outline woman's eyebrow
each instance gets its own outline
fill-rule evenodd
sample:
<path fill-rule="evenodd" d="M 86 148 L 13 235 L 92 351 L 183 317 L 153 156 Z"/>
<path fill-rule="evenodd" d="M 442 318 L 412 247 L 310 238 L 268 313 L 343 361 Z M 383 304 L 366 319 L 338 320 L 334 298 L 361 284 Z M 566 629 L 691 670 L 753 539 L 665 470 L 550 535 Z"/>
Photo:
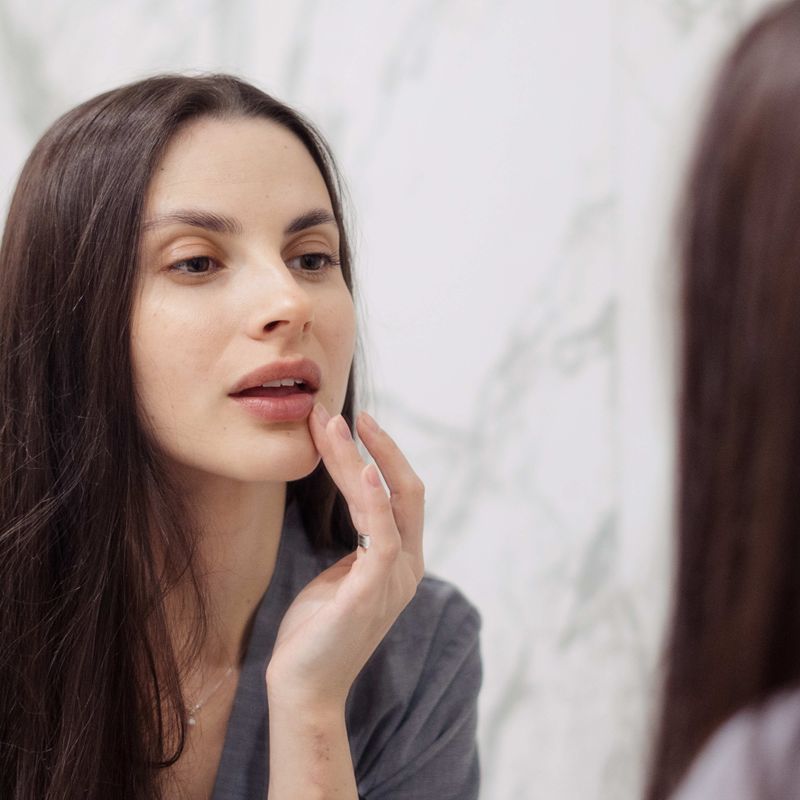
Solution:
<path fill-rule="evenodd" d="M 334 216 L 330 211 L 321 208 L 312 210 L 301 215 L 294 219 L 287 227 L 284 232 L 286 234 L 292 234 L 300 232 L 308 228 L 326 224 L 332 224 L 338 228 L 338 224 Z"/>
<path fill-rule="evenodd" d="M 193 209 L 181 209 L 162 214 L 145 221 L 142 228 L 143 232 L 173 224 L 182 224 L 205 229 L 213 232 L 232 235 L 242 233 L 242 224 L 235 218 L 211 212 Z"/>
<path fill-rule="evenodd" d="M 143 232 L 174 224 L 181 224 L 200 228 L 218 233 L 233 235 L 242 233 L 244 227 L 236 218 L 211 212 L 194 209 L 180 209 L 159 215 L 148 220 L 143 225 Z M 286 234 L 294 234 L 315 226 L 327 224 L 332 224 L 338 227 L 338 223 L 331 212 L 322 208 L 309 211 L 297 217 L 289 223 L 284 232 Z"/>

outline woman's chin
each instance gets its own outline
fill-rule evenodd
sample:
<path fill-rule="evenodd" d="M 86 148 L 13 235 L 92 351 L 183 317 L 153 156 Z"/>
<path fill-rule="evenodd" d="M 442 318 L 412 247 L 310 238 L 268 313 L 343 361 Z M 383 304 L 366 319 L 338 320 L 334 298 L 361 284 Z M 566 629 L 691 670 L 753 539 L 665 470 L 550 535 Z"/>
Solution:
<path fill-rule="evenodd" d="M 308 477 L 316 468 L 320 461 L 319 454 L 313 459 L 308 461 L 302 465 L 298 464 L 288 467 L 281 480 L 290 481 L 296 481 Z"/>
<path fill-rule="evenodd" d="M 193 483 L 197 479 L 202 481 L 213 477 L 247 483 L 273 483 L 295 481 L 310 475 L 320 462 L 320 456 L 309 434 L 304 437 L 297 437 L 291 440 L 280 440 L 261 444 L 251 440 L 232 449 L 224 446 L 210 451 L 184 453 L 173 452 L 166 455 L 179 476 Z"/>
<path fill-rule="evenodd" d="M 257 459 L 253 459 L 245 468 L 250 475 L 250 479 L 256 481 L 292 481 L 301 479 L 311 474 L 316 468 L 320 461 L 320 456 L 309 436 L 306 442 L 293 442 L 291 446 L 285 447 L 277 446 L 264 453 L 259 453 Z"/>

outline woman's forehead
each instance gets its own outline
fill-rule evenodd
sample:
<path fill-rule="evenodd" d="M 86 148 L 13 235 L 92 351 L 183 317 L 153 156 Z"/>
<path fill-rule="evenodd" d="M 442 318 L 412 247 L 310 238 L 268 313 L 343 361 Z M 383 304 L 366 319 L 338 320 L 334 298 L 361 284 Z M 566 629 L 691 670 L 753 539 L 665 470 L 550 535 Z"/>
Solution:
<path fill-rule="evenodd" d="M 155 171 L 148 189 L 146 206 L 149 214 L 165 213 L 176 206 L 209 205 L 229 205 L 247 208 L 254 204 L 259 207 L 301 203 L 305 207 L 330 205 L 326 184 L 315 162 L 303 143 L 288 129 L 268 119 L 235 117 L 222 119 L 202 118 L 187 125 L 172 139 Z"/>

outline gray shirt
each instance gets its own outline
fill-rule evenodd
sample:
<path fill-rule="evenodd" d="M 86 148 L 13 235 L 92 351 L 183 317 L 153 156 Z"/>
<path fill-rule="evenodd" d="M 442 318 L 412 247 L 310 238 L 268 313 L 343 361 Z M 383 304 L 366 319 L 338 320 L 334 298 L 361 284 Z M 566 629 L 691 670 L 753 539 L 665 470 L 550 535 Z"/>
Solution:
<path fill-rule="evenodd" d="M 767 798 L 800 798 L 800 771 L 797 766 L 800 755 L 800 692 L 796 691 L 779 693 L 762 707 L 746 709 L 738 713 L 714 734 L 689 771 L 681 787 L 673 796 L 673 800 L 706 800 L 710 798 L 723 798 L 727 800 L 763 800 Z"/>
<path fill-rule="evenodd" d="M 425 575 L 413 600 L 404 610 L 355 681 L 346 704 L 346 721 L 359 796 L 365 800 L 473 800 L 478 796 L 479 768 L 476 741 L 477 698 L 482 676 L 479 643 L 480 616 L 473 606 L 450 583 Z M 294 598 L 318 574 L 346 553 L 313 551 L 295 503 L 288 504 L 273 577 L 256 613 L 228 725 L 212 800 L 266 800 L 268 780 L 268 730 L 265 673 L 281 619 Z"/>

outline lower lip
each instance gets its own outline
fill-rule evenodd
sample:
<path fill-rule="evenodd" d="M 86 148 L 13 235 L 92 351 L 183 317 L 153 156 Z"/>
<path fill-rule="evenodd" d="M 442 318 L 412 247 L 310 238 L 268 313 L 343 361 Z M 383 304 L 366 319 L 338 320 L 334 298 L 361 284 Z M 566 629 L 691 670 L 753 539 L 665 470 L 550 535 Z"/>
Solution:
<path fill-rule="evenodd" d="M 264 397 L 232 396 L 233 400 L 242 406 L 247 412 L 264 421 L 275 422 L 299 421 L 308 417 L 314 406 L 314 394 L 305 392 L 299 392 L 281 397 Z"/>

